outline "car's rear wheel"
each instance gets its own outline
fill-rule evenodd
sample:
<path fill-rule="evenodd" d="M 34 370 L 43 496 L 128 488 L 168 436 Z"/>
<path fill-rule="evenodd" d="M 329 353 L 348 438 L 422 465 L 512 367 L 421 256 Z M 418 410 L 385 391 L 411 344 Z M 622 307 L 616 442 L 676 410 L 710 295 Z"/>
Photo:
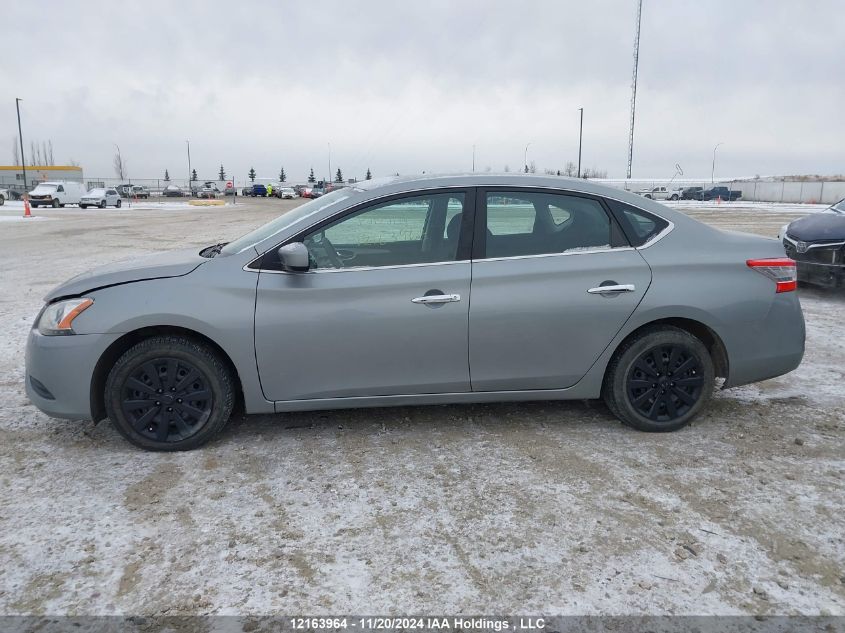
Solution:
<path fill-rule="evenodd" d="M 706 347 L 699 339 L 682 329 L 669 325 L 645 330 L 624 344 L 613 357 L 606 373 L 602 395 L 610 410 L 625 424 L 642 431 L 659 432 L 676 430 L 686 425 L 700 412 L 712 395 L 715 377 L 714 364 Z"/>
<path fill-rule="evenodd" d="M 235 386 L 230 371 L 220 357 L 208 347 L 183 336 L 162 336 L 144 340 L 126 351 L 115 364 L 108 377 L 105 388 L 105 402 L 108 415 L 116 428 L 124 437 L 137 446 L 152 451 L 172 451 L 189 450 L 205 444 L 223 428 L 231 415 L 235 398 Z"/>
<path fill-rule="evenodd" d="M 117 208 L 121 208 L 122 206 L 122 200 L 120 199 L 118 199 L 115 204 L 116 209 Z"/>
<path fill-rule="evenodd" d="M 81 209 L 87 209 L 88 205 L 84 204 L 81 204 L 79 205 Z"/>
<path fill-rule="evenodd" d="M 676 201 L 679 200 L 679 196 L 675 194 L 676 195 L 672 195 L 671 198 L 672 201 Z"/>

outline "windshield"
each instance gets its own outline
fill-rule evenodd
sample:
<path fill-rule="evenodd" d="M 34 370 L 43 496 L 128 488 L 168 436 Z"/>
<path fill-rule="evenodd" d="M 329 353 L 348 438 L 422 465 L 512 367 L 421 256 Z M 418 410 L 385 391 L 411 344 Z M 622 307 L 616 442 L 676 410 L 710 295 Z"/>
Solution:
<path fill-rule="evenodd" d="M 89 191 L 87 195 L 97 196 L 101 196 L 105 194 L 105 190 L 97 188 L 98 189 L 93 189 Z"/>
<path fill-rule="evenodd" d="M 843 199 L 831 206 L 830 209 L 838 213 L 845 213 L 845 199 Z"/>
<path fill-rule="evenodd" d="M 38 191 L 52 191 L 56 190 L 57 186 L 53 184 L 41 184 L 37 185 L 35 190 Z"/>
<path fill-rule="evenodd" d="M 286 228 L 340 201 L 350 197 L 350 192 L 346 190 L 338 190 L 306 203 L 282 215 L 238 239 L 229 243 L 221 250 L 221 254 L 227 255 L 237 253 L 260 242 Z"/>

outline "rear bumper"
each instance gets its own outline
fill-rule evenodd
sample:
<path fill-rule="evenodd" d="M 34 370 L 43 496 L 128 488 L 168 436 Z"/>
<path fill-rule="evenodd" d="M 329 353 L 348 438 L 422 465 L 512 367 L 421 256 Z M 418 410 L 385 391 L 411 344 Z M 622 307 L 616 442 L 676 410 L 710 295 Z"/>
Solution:
<path fill-rule="evenodd" d="M 91 394 L 91 385 L 97 361 L 103 353 L 120 335 L 99 335 L 44 336 L 34 329 L 30 333 L 27 342 L 25 372 L 26 392 L 31 402 L 42 411 L 52 417 L 74 419 L 92 419 Z"/>
<path fill-rule="evenodd" d="M 798 281 L 803 283 L 830 288 L 841 288 L 845 287 L 845 266 L 839 265 L 829 265 L 796 261 Z"/>
<path fill-rule="evenodd" d="M 805 323 L 797 292 L 776 294 L 770 309 L 764 320 L 732 325 L 720 334 L 727 348 L 729 361 L 729 375 L 724 386 L 729 387 L 752 383 L 779 376 L 791 372 L 799 366 L 803 358 L 805 347 Z"/>

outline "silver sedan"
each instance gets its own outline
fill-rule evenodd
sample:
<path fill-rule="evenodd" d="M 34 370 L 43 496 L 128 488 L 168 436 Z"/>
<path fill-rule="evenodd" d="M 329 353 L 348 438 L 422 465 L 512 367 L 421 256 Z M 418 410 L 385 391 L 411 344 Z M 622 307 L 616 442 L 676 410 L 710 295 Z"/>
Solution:
<path fill-rule="evenodd" d="M 775 240 L 716 230 L 641 196 L 581 180 L 523 175 L 469 175 L 366 182 L 338 190 L 294 209 L 235 241 L 106 266 L 68 281 L 51 292 L 29 335 L 26 363 L 26 390 L 33 403 L 51 416 L 79 419 L 111 419 L 117 430 L 135 445 L 152 450 L 184 450 L 202 445 L 223 428 L 236 405 L 249 413 L 421 404 L 604 398 L 611 412 L 627 425 L 646 431 L 670 431 L 686 425 L 707 405 L 718 376 L 726 388 L 782 375 L 799 366 L 804 350 L 804 320 L 796 293 L 795 266 Z"/>

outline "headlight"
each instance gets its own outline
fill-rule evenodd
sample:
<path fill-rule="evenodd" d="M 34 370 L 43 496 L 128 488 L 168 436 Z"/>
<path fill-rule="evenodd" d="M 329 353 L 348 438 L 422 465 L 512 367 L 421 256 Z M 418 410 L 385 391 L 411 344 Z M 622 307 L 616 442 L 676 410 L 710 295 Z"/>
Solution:
<path fill-rule="evenodd" d="M 61 301 L 48 305 L 42 312 L 37 324 L 38 331 L 43 335 L 67 335 L 74 334 L 72 323 L 76 317 L 93 304 L 93 300 L 89 298 L 78 298 Z"/>

